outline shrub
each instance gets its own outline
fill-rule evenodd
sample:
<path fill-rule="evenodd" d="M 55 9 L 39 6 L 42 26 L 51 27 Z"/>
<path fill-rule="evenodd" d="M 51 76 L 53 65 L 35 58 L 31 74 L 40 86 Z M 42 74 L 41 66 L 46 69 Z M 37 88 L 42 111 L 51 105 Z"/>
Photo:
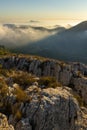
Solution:
<path fill-rule="evenodd" d="M 12 105 L 12 113 L 15 119 L 18 121 L 22 118 L 22 112 L 20 110 L 20 106 L 21 104 L 20 103 L 16 103 L 16 105 L 15 103 L 13 107 Z"/>
<path fill-rule="evenodd" d="M 78 94 L 74 93 L 74 99 L 75 97 L 78 102 L 80 106 L 84 106 L 84 101 L 83 100 Z"/>
<path fill-rule="evenodd" d="M 41 85 L 45 85 L 46 87 L 50 87 L 54 88 L 57 87 L 61 87 L 61 84 L 57 82 L 56 78 L 54 77 L 41 77 L 39 81 L 40 86 Z"/>
<path fill-rule="evenodd" d="M 8 115 L 9 115 L 10 111 L 9 102 L 7 100 L 8 95 L 9 91 L 8 87 L 6 83 L 3 78 L 0 77 L 0 111 Z"/>
<path fill-rule="evenodd" d="M 0 47 L 0 56 L 10 54 L 10 53 L 3 45 L 1 46 Z"/>
<path fill-rule="evenodd" d="M 25 90 L 23 90 L 19 87 L 17 87 L 14 92 L 14 93 L 16 96 L 17 101 L 20 102 L 25 102 L 30 100 L 29 96 L 23 91 Z"/>
<path fill-rule="evenodd" d="M 19 121 L 22 117 L 22 112 L 18 110 L 17 111 L 15 114 L 15 119 Z"/>
<path fill-rule="evenodd" d="M 13 81 L 14 82 L 18 84 L 23 87 L 24 85 L 24 89 L 26 86 L 32 85 L 33 81 L 34 83 L 35 81 L 34 77 L 30 75 L 26 72 L 22 72 L 18 74 L 17 74 L 13 76 L 12 75 Z"/>
<path fill-rule="evenodd" d="M 8 92 L 8 87 L 6 83 L 3 78 L 0 78 L 0 94 L 2 97 L 3 98 L 7 96 L 7 94 L 9 91 Z"/>
<path fill-rule="evenodd" d="M 2 66 L 0 64 L 0 75 L 7 77 L 8 71 L 7 69 L 1 68 Z"/>

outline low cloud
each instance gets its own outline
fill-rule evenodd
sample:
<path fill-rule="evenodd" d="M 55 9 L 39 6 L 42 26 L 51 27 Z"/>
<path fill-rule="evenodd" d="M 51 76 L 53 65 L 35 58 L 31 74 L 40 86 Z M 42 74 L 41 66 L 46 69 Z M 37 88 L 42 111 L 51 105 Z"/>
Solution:
<path fill-rule="evenodd" d="M 12 48 L 25 45 L 31 43 L 33 43 L 40 40 L 50 36 L 53 35 L 58 32 L 58 28 L 57 30 L 55 29 L 48 29 L 44 27 L 38 27 L 26 25 L 22 25 L 8 24 L 3 24 L 5 25 L 0 25 L 0 45 L 6 45 L 4 46 Z"/>

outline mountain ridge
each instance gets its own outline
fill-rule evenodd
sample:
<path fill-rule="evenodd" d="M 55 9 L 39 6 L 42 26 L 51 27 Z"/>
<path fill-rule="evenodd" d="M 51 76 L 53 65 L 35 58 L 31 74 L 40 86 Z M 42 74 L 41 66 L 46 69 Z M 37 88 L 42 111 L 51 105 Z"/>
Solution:
<path fill-rule="evenodd" d="M 23 53 L 28 53 L 37 55 L 42 56 L 44 56 L 52 58 L 59 59 L 67 61 L 77 61 L 85 63 L 87 63 L 87 51 L 86 53 L 87 43 L 86 45 L 87 37 L 86 28 L 87 22 L 83 22 L 69 29 L 64 30 L 64 31 L 59 33 L 52 36 L 50 36 L 37 42 L 29 44 L 25 46 L 14 49 L 16 50 Z"/>
<path fill-rule="evenodd" d="M 82 31 L 87 30 L 87 21 L 82 21 L 84 22 L 81 22 L 73 27 L 72 27 L 69 29 L 67 30 L 74 31 Z"/>

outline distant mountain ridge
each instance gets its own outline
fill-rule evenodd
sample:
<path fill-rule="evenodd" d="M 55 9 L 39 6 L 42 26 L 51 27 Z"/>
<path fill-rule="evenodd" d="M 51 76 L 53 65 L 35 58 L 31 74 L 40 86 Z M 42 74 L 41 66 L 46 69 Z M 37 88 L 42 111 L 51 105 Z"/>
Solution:
<path fill-rule="evenodd" d="M 85 22 L 82 22 L 75 26 L 70 28 L 69 30 L 72 31 L 83 31 L 87 30 L 87 21 L 83 21 Z"/>
<path fill-rule="evenodd" d="M 28 44 L 28 45 L 21 47 L 17 48 L 16 47 L 17 51 L 24 53 L 27 53 L 34 54 L 47 57 L 69 61 L 78 61 L 82 62 L 87 63 L 87 34 L 86 29 L 87 31 L 87 21 L 85 21 L 75 26 L 65 30 L 52 36 L 50 36 L 46 38 L 32 44 Z"/>

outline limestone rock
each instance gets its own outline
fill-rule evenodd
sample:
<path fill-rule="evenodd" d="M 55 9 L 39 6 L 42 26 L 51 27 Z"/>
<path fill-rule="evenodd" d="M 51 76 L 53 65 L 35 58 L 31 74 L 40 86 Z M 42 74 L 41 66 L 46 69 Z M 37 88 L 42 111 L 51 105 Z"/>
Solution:
<path fill-rule="evenodd" d="M 20 130 L 18 129 L 23 130 L 32 130 L 32 127 L 30 126 L 29 119 L 27 118 L 25 119 L 23 119 L 17 123 L 15 130 Z"/>
<path fill-rule="evenodd" d="M 14 130 L 14 127 L 13 126 L 8 124 L 7 117 L 4 115 L 0 113 L 0 130 Z"/>
<path fill-rule="evenodd" d="M 82 111 L 79 106 L 76 100 L 70 92 L 73 90 L 66 88 L 59 88 L 59 87 L 55 89 L 51 88 L 44 89 L 39 91 L 41 93 L 34 93 L 34 91 L 35 87 L 31 87 L 30 89 L 32 93 L 33 97 L 30 103 L 25 105 L 25 114 L 28 119 L 29 119 L 29 123 L 32 129 L 37 130 L 81 130 L 86 130 L 87 126 L 87 113 L 83 111 L 87 111 L 87 110 Z M 41 96 L 38 98 L 39 94 Z M 20 125 L 18 124 L 17 124 L 18 126 Z"/>
<path fill-rule="evenodd" d="M 79 125 L 82 130 L 86 130 L 86 127 L 84 128 L 81 123 L 80 124 L 77 122 L 80 122 L 79 119 L 81 118 L 82 121 L 81 112 L 77 102 L 76 101 L 68 91 L 64 89 L 63 91 L 62 88 L 54 89 L 50 88 L 48 89 L 44 89 L 42 93 L 43 99 L 42 97 L 41 104 L 39 106 L 37 111 L 33 117 L 32 123 L 34 126 L 35 130 L 79 130 L 79 127 L 76 127 Z"/>
<path fill-rule="evenodd" d="M 73 78 L 73 81 L 72 81 L 75 89 L 77 92 L 79 94 L 86 104 L 87 104 L 87 78 L 81 77 L 83 78 Z"/>
<path fill-rule="evenodd" d="M 38 79 L 37 82 L 35 82 L 24 91 L 31 97 L 31 101 L 29 102 L 22 102 L 20 103 L 18 108 L 20 109 L 23 114 L 23 116 L 18 122 L 14 120 L 14 116 L 12 115 L 9 116 L 9 123 L 14 125 L 16 130 L 67 130 L 87 130 L 87 107 L 81 108 L 79 105 L 77 101 L 73 95 L 73 91 L 80 95 L 81 99 L 82 98 L 86 105 L 87 105 L 87 66 L 83 64 L 79 63 L 65 63 L 54 60 L 48 60 L 50 59 L 43 60 L 39 60 L 36 58 L 31 58 L 12 56 L 13 57 L 8 57 L 0 58 L 0 63 L 4 68 L 9 69 L 14 68 L 19 70 L 26 71 L 39 77 L 42 76 L 51 76 L 56 77 L 56 79 L 64 86 L 59 88 L 55 86 L 55 89 L 51 88 L 47 88 L 45 89 L 43 85 L 41 89 L 38 84 Z M 8 125 L 7 118 L 4 116 L 0 116 L 0 122 L 1 122 L 0 126 L 0 130 L 11 130 L 15 129 L 12 126 Z M 11 92 L 19 86 L 19 85 L 13 83 L 11 79 L 8 79 L 11 86 L 9 88 L 9 92 L 11 96 L 8 96 L 9 100 L 7 101 L 11 101 L 11 102 L 13 106 L 16 102 L 15 98 L 14 100 L 14 95 L 11 95 Z M 3 127 L 4 125 L 5 129 Z"/>

